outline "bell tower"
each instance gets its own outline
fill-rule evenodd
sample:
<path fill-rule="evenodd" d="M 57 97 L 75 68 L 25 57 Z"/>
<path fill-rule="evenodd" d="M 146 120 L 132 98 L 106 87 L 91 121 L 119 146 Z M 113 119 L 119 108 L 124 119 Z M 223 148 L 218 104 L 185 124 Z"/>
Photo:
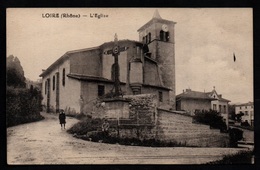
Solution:
<path fill-rule="evenodd" d="M 170 99 L 169 103 L 174 111 L 175 109 L 175 31 L 174 29 L 176 22 L 171 21 L 163 19 L 162 18 L 157 10 L 156 10 L 151 20 L 138 29 L 139 35 L 139 40 L 148 46 L 149 50 L 149 55 L 146 55 L 146 57 L 150 57 L 156 61 L 159 68 L 159 74 L 161 79 L 164 86 L 171 89 L 170 94 Z"/>

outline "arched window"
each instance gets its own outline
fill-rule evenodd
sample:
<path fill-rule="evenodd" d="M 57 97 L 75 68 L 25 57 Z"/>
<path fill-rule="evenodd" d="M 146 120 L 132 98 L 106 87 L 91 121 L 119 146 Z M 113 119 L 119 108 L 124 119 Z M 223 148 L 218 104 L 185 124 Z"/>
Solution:
<path fill-rule="evenodd" d="M 161 30 L 160 33 L 160 40 L 163 41 L 164 39 L 164 31 Z"/>
<path fill-rule="evenodd" d="M 115 81 L 115 64 L 113 64 L 111 70 L 111 80 Z M 118 75 L 120 78 L 120 68 L 118 64 Z"/>
<path fill-rule="evenodd" d="M 53 90 L 55 90 L 55 74 L 53 77 Z"/>
<path fill-rule="evenodd" d="M 62 85 L 65 86 L 65 68 L 63 68 L 62 79 Z"/>

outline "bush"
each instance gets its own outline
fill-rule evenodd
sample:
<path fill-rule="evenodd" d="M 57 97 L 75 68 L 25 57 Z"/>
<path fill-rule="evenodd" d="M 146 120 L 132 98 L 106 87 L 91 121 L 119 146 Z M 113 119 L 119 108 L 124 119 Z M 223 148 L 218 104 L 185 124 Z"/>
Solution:
<path fill-rule="evenodd" d="M 242 151 L 238 153 L 237 154 L 224 156 L 224 158 L 223 159 L 218 161 L 210 162 L 207 164 L 251 164 L 251 160 L 253 155 L 253 152 L 251 151 Z"/>
<path fill-rule="evenodd" d="M 235 128 L 230 128 L 229 131 L 230 143 L 230 147 L 237 147 L 238 145 L 237 143 L 238 141 L 243 139 L 243 131 L 239 129 Z"/>
<path fill-rule="evenodd" d="M 40 115 L 41 103 L 41 96 L 40 92 L 35 89 L 16 88 L 12 87 L 7 87 L 6 98 L 6 119 L 7 127 L 8 127 L 24 123 L 32 122 L 34 121 L 41 120 L 44 118 Z"/>
<path fill-rule="evenodd" d="M 199 111 L 195 112 L 195 114 L 193 118 L 195 122 L 196 122 L 208 125 L 212 128 L 220 129 L 222 131 L 220 132 L 225 132 L 227 128 L 227 126 L 225 122 L 223 121 L 222 117 L 219 112 L 212 110 L 206 111 L 208 110 L 201 110 L 203 111 Z"/>
<path fill-rule="evenodd" d="M 76 133 L 78 135 L 86 135 L 87 133 L 92 131 L 96 131 L 101 128 L 102 122 L 103 121 L 99 118 L 95 119 L 92 119 L 88 117 L 84 118 L 79 122 L 73 126 L 67 131 L 72 134 Z"/>

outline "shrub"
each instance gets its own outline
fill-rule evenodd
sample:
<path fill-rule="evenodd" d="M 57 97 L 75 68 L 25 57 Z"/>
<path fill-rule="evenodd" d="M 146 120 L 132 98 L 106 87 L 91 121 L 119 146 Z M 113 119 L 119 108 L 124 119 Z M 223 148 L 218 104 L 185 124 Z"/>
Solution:
<path fill-rule="evenodd" d="M 43 119 L 43 118 L 40 114 L 41 105 L 40 103 L 42 98 L 40 92 L 39 92 L 35 89 L 16 88 L 12 87 L 7 87 L 6 96 L 6 119 L 7 127 L 8 127 L 20 124 L 25 123 L 31 122 Z"/>
<path fill-rule="evenodd" d="M 220 113 L 216 111 L 212 110 L 206 111 L 208 110 L 201 110 L 203 111 L 199 111 L 195 112 L 195 114 L 193 118 L 195 122 L 196 122 L 208 125 L 212 128 L 216 128 L 221 130 L 221 132 L 222 132 L 226 131 L 227 127 L 225 123 L 220 115 Z"/>
<path fill-rule="evenodd" d="M 251 160 L 253 155 L 253 152 L 251 151 L 242 151 L 238 153 L 233 155 L 229 155 L 223 156 L 225 157 L 221 160 L 210 162 L 207 164 L 251 164 Z"/>
<path fill-rule="evenodd" d="M 229 131 L 230 143 L 230 147 L 236 147 L 238 146 L 237 142 L 242 139 L 243 139 L 243 131 L 239 129 L 235 128 L 230 128 Z"/>
<path fill-rule="evenodd" d="M 67 131 L 72 134 L 76 133 L 78 135 L 83 135 L 87 134 L 87 133 L 92 131 L 96 131 L 101 128 L 102 122 L 103 121 L 99 118 L 95 119 L 88 118 L 90 117 L 86 117 L 84 118 L 79 122 L 73 126 Z"/>

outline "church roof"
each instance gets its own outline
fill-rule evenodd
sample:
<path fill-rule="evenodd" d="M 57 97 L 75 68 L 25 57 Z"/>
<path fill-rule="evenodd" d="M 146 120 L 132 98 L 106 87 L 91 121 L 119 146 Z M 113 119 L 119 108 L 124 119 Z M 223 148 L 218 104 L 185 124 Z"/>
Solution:
<path fill-rule="evenodd" d="M 159 10 L 156 10 L 153 15 L 153 18 L 144 25 L 137 30 L 138 32 L 142 30 L 147 28 L 148 27 L 152 24 L 157 22 L 161 23 L 170 24 L 176 24 L 176 22 L 171 21 L 163 19 L 161 17 L 158 11 Z"/>
<path fill-rule="evenodd" d="M 153 18 L 155 18 L 162 19 L 157 9 L 156 9 L 154 13 Z"/>
<path fill-rule="evenodd" d="M 107 79 L 103 77 L 97 76 L 84 75 L 76 74 L 68 74 L 67 76 L 74 79 L 85 81 L 91 81 L 98 82 L 96 81 L 101 82 L 114 83 L 114 81 Z M 126 83 L 120 82 L 120 84 L 124 84 Z"/>

